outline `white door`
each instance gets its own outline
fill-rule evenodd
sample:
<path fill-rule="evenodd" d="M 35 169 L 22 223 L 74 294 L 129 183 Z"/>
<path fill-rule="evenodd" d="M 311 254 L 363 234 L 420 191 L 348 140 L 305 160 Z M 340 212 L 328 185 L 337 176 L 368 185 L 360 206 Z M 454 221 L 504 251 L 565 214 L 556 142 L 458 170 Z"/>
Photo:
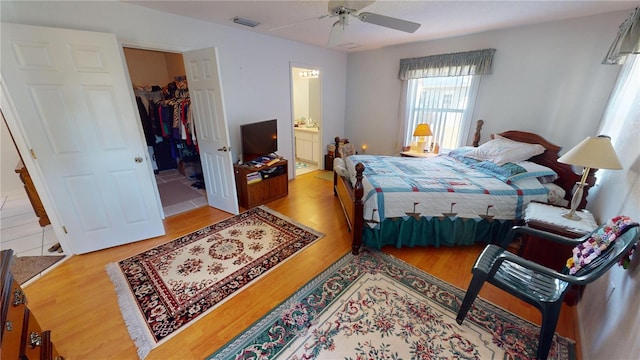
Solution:
<path fill-rule="evenodd" d="M 150 172 L 138 113 L 134 106 L 132 90 L 125 74 L 121 51 L 114 35 L 110 34 L 2 23 L 2 61 L 1 65 L 2 107 L 10 109 L 12 118 L 9 122 L 12 132 L 19 132 L 24 142 L 22 157 L 30 156 L 24 149 L 34 154 L 34 160 L 27 161 L 33 168 L 28 170 L 41 176 L 42 184 L 38 191 L 45 193 L 52 203 L 46 212 L 54 212 L 60 228 L 64 226 L 71 249 L 65 249 L 77 254 L 98 250 L 165 234 Z"/>
<path fill-rule="evenodd" d="M 235 214 L 239 212 L 233 169 L 232 155 L 230 151 L 228 129 L 224 111 L 222 91 L 218 68 L 216 48 L 208 48 L 183 53 L 194 120 L 196 134 L 201 160 L 206 191 L 209 205 L 227 212 Z"/>

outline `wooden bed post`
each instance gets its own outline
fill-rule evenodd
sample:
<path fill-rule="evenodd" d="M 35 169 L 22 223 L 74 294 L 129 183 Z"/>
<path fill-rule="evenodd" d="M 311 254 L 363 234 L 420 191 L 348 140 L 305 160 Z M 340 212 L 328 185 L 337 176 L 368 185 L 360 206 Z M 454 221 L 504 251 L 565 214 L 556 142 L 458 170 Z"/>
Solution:
<path fill-rule="evenodd" d="M 338 175 L 334 170 L 333 173 L 333 186 L 334 196 L 338 196 L 338 194 L 336 188 L 338 180 Z M 335 137 L 334 140 L 335 141 L 334 158 L 337 158 L 339 154 L 338 151 L 340 139 L 340 137 Z"/>
<path fill-rule="evenodd" d="M 481 136 L 481 130 L 484 123 L 484 121 L 482 120 L 478 120 L 476 126 L 476 128 L 473 139 L 473 144 L 472 142 L 473 147 L 478 147 L 479 145 L 480 140 Z"/>
<path fill-rule="evenodd" d="M 365 167 L 361 162 L 355 165 L 356 175 L 356 182 L 354 188 L 354 220 L 353 229 L 352 252 L 354 255 L 358 255 L 362 242 L 362 235 L 364 223 L 363 210 L 364 205 L 362 199 L 364 194 L 363 183 L 362 185 L 363 173 Z"/>

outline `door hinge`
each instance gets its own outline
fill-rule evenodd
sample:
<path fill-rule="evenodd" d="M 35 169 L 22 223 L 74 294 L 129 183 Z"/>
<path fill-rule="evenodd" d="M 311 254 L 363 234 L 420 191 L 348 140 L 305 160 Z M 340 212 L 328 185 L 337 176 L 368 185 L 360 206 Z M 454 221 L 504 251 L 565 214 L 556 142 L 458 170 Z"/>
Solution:
<path fill-rule="evenodd" d="M 30 152 L 33 159 L 37 159 L 37 157 L 35 152 L 31 147 Z"/>
<path fill-rule="evenodd" d="M 62 228 L 65 234 L 68 234 L 68 232 L 66 228 L 67 227 L 63 225 Z"/>

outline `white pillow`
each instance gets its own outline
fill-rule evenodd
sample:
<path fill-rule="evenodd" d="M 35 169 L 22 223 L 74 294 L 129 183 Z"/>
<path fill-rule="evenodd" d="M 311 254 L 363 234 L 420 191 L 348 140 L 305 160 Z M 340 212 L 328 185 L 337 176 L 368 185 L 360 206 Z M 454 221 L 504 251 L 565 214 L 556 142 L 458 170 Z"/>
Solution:
<path fill-rule="evenodd" d="M 522 161 L 515 164 L 525 169 L 528 175 L 537 177 L 542 184 L 551 183 L 558 179 L 558 175 L 555 171 L 550 168 L 533 162 L 527 161 Z"/>
<path fill-rule="evenodd" d="M 503 137 L 499 135 L 495 135 L 493 140 L 489 141 L 466 153 L 464 156 L 478 160 L 485 160 L 493 162 L 500 165 L 510 162 L 514 163 L 526 160 L 536 155 L 542 154 L 546 150 L 541 144 L 532 144 L 514 141 Z"/>
<path fill-rule="evenodd" d="M 559 186 L 553 183 L 547 183 L 542 185 L 549 190 L 547 199 L 550 204 L 561 206 L 566 206 L 569 202 L 564 198 L 566 194 L 565 190 Z"/>
<path fill-rule="evenodd" d="M 333 168 L 334 170 L 339 176 L 346 177 L 348 176 L 348 172 L 345 165 L 344 160 L 341 158 L 334 158 Z"/>
<path fill-rule="evenodd" d="M 355 146 L 351 143 L 346 143 L 348 144 L 344 144 L 339 147 L 339 156 L 343 159 L 356 153 Z"/>

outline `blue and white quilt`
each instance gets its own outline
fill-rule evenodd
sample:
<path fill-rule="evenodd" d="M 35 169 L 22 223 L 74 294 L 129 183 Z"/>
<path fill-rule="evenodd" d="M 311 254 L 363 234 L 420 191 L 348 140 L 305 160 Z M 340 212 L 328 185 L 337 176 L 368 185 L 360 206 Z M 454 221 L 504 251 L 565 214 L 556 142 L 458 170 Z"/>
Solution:
<path fill-rule="evenodd" d="M 345 159 L 345 166 L 351 178 L 351 183 L 355 184 L 355 164 L 361 162 L 365 167 L 363 183 L 364 189 L 364 219 L 373 228 L 382 220 L 395 217 L 462 218 L 479 220 L 507 220 L 520 219 L 527 204 L 532 201 L 546 202 L 548 190 L 534 177 L 524 177 L 511 181 L 490 171 L 458 160 L 451 156 L 443 155 L 430 158 L 415 158 L 365 155 L 354 155 Z"/>

